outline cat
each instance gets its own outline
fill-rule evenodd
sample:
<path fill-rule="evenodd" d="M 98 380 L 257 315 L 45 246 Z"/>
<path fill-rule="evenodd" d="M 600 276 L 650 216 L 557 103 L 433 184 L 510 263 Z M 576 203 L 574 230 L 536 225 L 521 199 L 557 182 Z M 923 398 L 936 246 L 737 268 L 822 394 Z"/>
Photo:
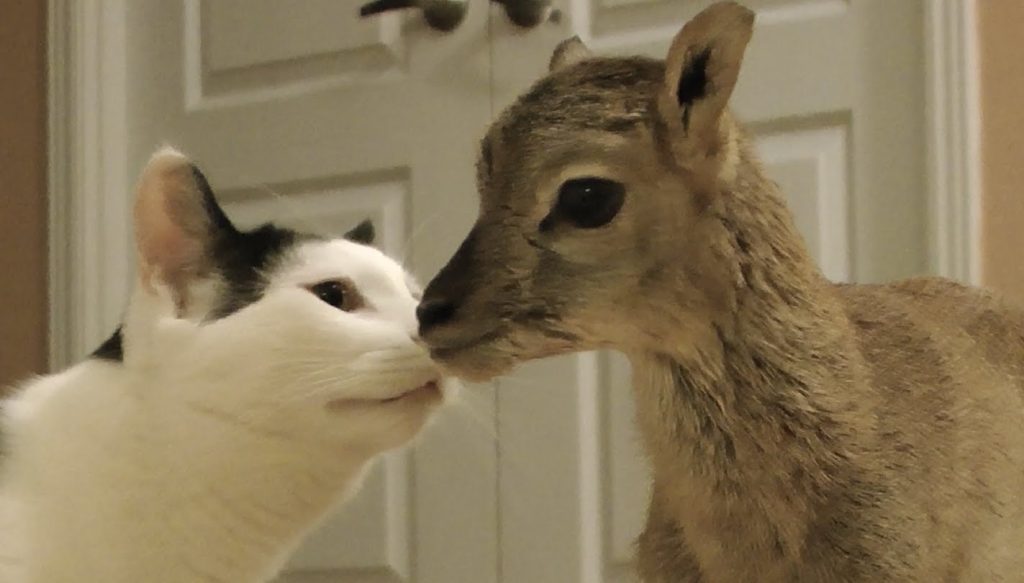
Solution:
<path fill-rule="evenodd" d="M 134 212 L 137 276 L 123 324 L 91 357 L 65 371 L 26 383 L 2 406 L 4 448 L 0 500 L 0 582 L 9 583 L 263 582 L 275 577 L 306 533 L 355 491 L 370 462 L 381 453 L 404 445 L 417 435 L 451 392 L 416 339 L 417 282 L 397 263 L 372 246 L 373 226 L 365 221 L 340 240 L 317 237 L 268 224 L 247 232 L 236 229 L 218 204 L 205 177 L 188 158 L 167 147 L 152 155 L 138 182 Z"/>

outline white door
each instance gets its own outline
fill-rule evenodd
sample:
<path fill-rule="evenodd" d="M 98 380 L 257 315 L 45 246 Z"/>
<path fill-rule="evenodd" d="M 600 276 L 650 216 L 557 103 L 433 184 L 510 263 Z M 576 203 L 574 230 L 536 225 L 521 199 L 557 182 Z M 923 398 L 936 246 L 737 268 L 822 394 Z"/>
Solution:
<path fill-rule="evenodd" d="M 366 216 L 374 218 L 385 250 L 401 258 L 408 250 L 408 262 L 424 281 L 440 267 L 475 217 L 473 168 L 477 138 L 491 117 L 489 94 L 490 63 L 486 37 L 487 4 L 475 2 L 458 31 L 443 35 L 425 26 L 417 14 L 388 14 L 360 21 L 358 0 L 131 0 L 127 6 L 130 167 L 137 168 L 162 140 L 176 144 L 200 163 L 228 211 L 242 223 L 272 220 L 339 234 Z M 301 549 L 283 579 L 289 583 L 336 582 L 491 582 L 497 580 L 496 468 L 493 437 L 486 427 L 493 413 L 493 390 L 481 386 L 472 394 L 473 416 L 460 408 L 442 418 L 413 453 L 389 456 L 371 475 L 359 497 Z"/>
<path fill-rule="evenodd" d="M 798 224 L 827 275 L 837 280 L 878 281 L 923 272 L 927 267 L 924 99 L 923 2 L 910 0 L 744 0 L 759 16 L 733 101 L 736 112 L 752 131 L 769 173 L 787 194 Z M 648 496 L 647 469 L 633 428 L 629 365 L 618 355 L 592 353 L 533 363 L 511 378 L 499 381 L 497 410 L 500 433 L 499 490 L 502 574 L 509 583 L 621 582 L 634 580 L 630 567 L 636 537 L 642 527 Z M 545 72 L 554 44 L 574 33 L 600 54 L 644 54 L 662 59 L 681 24 L 712 2 L 708 0 L 564 0 L 562 26 L 545 26 L 523 33 L 508 24 L 499 10 L 492 11 L 494 98 L 498 111 Z"/>
<path fill-rule="evenodd" d="M 310 228 L 340 231 L 368 214 L 378 222 L 386 250 L 407 258 L 414 271 L 425 281 L 448 259 L 476 216 L 473 166 L 478 141 L 490 119 L 544 72 L 553 45 L 575 32 L 600 53 L 641 53 L 662 57 L 679 25 L 710 2 L 683 0 L 562 0 L 562 19 L 524 31 L 509 23 L 501 6 L 470 0 L 468 18 L 451 34 L 428 29 L 417 12 L 357 20 L 358 0 L 133 0 L 127 3 L 129 167 L 138 168 L 159 141 L 171 141 L 196 157 L 233 214 L 244 222 L 278 218 Z M 586 354 L 530 364 L 510 378 L 466 392 L 470 404 L 451 410 L 410 454 L 392 456 L 373 474 L 359 498 L 305 545 L 282 580 L 289 582 L 588 583 L 629 581 L 632 546 L 646 507 L 647 474 L 633 431 L 627 364 L 612 354 Z M 749 0 L 759 20 L 733 103 L 740 117 L 750 123 L 770 171 L 790 198 L 798 222 L 829 276 L 871 282 L 926 269 L 922 31 L 922 0 Z"/>

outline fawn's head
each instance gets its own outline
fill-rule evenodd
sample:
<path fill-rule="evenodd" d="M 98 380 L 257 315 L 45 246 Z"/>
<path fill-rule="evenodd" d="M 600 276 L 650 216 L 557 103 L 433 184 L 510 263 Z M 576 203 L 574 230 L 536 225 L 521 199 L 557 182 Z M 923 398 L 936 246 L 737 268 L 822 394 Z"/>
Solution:
<path fill-rule="evenodd" d="M 650 323 L 674 319 L 695 325 L 719 300 L 721 279 L 730 275 L 717 267 L 715 239 L 721 236 L 721 221 L 714 218 L 715 193 L 734 180 L 738 156 L 738 132 L 726 108 L 753 28 L 753 13 L 735 3 L 721 3 L 706 9 L 683 27 L 674 40 L 665 61 L 642 58 L 594 58 L 577 38 L 561 43 L 552 58 L 549 75 L 532 87 L 493 124 L 483 141 L 477 169 L 481 203 L 478 221 L 453 257 L 429 285 L 419 309 L 420 332 L 435 359 L 465 379 L 484 380 L 506 371 L 518 362 L 561 353 L 603 347 L 646 349 L 659 338 Z M 678 314 L 654 314 L 650 294 L 670 288 Z"/>

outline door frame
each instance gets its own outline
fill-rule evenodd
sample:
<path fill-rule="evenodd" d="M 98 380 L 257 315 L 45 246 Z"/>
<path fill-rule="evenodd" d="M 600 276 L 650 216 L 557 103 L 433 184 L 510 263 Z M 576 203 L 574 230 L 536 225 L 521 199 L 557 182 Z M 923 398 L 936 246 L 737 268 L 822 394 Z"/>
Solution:
<path fill-rule="evenodd" d="M 95 340 L 111 333 L 123 310 L 124 287 L 129 279 L 124 258 L 130 251 L 130 228 L 125 194 L 131 186 L 127 164 L 127 71 L 126 0 L 48 0 L 48 76 L 49 312 L 49 360 L 52 371 L 70 365 L 95 348 Z"/>
<path fill-rule="evenodd" d="M 925 76 L 927 198 L 929 209 L 929 248 L 930 268 L 934 273 L 976 285 L 980 284 L 981 189 L 980 168 L 980 76 L 977 35 L 976 0 L 925 0 L 924 28 Z"/>
<path fill-rule="evenodd" d="M 93 348 L 97 339 L 109 334 L 124 309 L 122 302 L 128 275 L 131 235 L 127 197 L 109 194 L 130 191 L 133 173 L 128 166 L 128 83 L 127 18 L 128 0 L 48 0 L 48 41 L 49 340 L 50 369 L 56 370 L 73 363 Z M 934 273 L 973 284 L 979 284 L 980 199 L 979 110 L 979 77 L 976 35 L 975 0 L 924 0 L 925 97 L 929 268 Z"/>

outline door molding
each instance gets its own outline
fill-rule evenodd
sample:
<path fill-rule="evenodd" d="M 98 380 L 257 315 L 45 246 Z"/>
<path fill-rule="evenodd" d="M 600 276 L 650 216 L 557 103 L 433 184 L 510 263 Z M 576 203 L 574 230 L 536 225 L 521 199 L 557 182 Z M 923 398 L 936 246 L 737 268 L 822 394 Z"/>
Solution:
<path fill-rule="evenodd" d="M 128 203 L 132 172 L 128 167 L 127 0 L 48 0 L 49 262 L 49 348 L 51 369 L 59 369 L 79 359 L 108 334 L 121 315 L 128 278 L 131 234 Z M 976 44 L 975 0 L 925 0 L 924 5 L 927 188 L 930 268 L 934 273 L 974 284 L 979 283 L 980 187 L 978 64 Z"/>
<path fill-rule="evenodd" d="M 51 369 L 58 369 L 74 362 L 96 347 L 96 341 L 111 333 L 122 312 L 128 276 L 123 258 L 129 251 L 130 230 L 126 195 L 130 186 L 127 168 L 127 93 L 126 0 L 48 0 L 48 82 L 49 300 L 49 356 Z"/>
<path fill-rule="evenodd" d="M 929 213 L 929 238 L 931 270 L 935 273 L 976 285 L 980 284 L 980 146 L 979 70 L 975 0 L 925 0 L 926 128 L 926 148 Z"/>

